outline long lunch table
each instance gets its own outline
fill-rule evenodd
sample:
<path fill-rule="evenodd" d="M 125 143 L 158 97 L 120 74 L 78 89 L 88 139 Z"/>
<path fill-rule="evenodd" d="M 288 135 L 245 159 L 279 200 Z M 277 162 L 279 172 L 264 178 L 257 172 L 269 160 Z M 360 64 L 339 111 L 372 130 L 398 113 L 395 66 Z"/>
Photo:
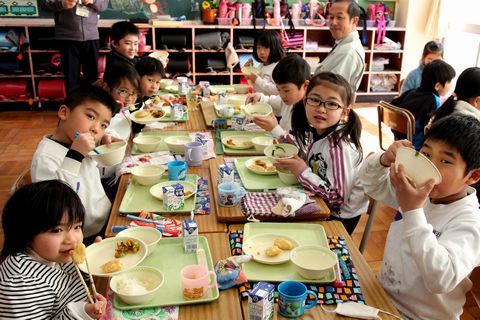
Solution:
<path fill-rule="evenodd" d="M 400 315 L 388 296 L 383 289 L 366 261 L 343 226 L 341 222 L 335 221 L 322 221 L 320 222 L 301 222 L 304 223 L 312 223 L 321 224 L 324 228 L 327 235 L 334 236 L 342 236 L 346 240 L 350 255 L 356 269 L 361 289 L 367 305 L 389 312 L 398 316 Z M 305 314 L 300 319 L 352 319 L 339 316 L 334 313 L 323 312 L 322 307 L 318 306 L 308 310 L 305 310 Z M 246 299 L 241 302 L 244 315 L 248 315 L 248 302 Z M 244 224 L 235 224 L 229 226 L 229 230 L 243 230 Z M 381 315 L 382 319 L 394 319 L 396 318 L 383 313 Z M 277 319 L 288 319 L 281 316 L 277 313 Z M 333 310 L 333 307 L 326 307 Z"/>

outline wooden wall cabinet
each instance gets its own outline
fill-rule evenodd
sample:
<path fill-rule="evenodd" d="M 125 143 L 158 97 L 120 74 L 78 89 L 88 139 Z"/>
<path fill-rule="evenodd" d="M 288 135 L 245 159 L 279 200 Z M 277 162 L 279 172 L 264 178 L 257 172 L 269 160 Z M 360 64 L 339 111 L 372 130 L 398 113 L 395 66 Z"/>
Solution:
<path fill-rule="evenodd" d="M 187 61 L 190 68 L 189 75 L 194 83 L 201 81 L 209 81 L 213 84 L 230 84 L 239 83 L 242 76 L 239 64 L 232 69 L 207 73 L 209 59 L 218 60 L 225 59 L 225 51 L 221 50 L 195 48 L 195 36 L 209 32 L 217 31 L 228 32 L 235 48 L 238 44 L 240 36 L 254 37 L 264 27 L 258 27 L 255 31 L 252 26 L 231 26 L 194 24 L 190 21 L 171 26 L 164 25 L 137 24 L 145 35 L 146 47 L 138 54 L 142 55 L 158 50 L 165 50 L 164 42 L 165 36 L 180 35 L 187 40 L 184 47 L 170 48 L 166 49 L 169 53 L 171 61 Z M 63 75 L 60 69 L 52 67 L 51 60 L 54 55 L 60 53 L 54 39 L 54 24 L 52 19 L 2 19 L 0 30 L 7 30 L 13 28 L 24 31 L 30 42 L 29 50 L 24 54 L 24 58 L 19 72 L 8 74 L 0 74 L 0 79 L 14 79 L 24 78 L 28 80 L 31 91 L 31 97 L 34 102 L 43 100 L 38 95 L 38 84 L 41 79 L 62 79 Z M 401 43 L 401 50 L 379 50 L 375 49 L 376 28 L 367 28 L 367 43 L 365 47 L 366 59 L 366 69 L 357 96 L 360 101 L 364 98 L 389 95 L 393 97 L 398 94 L 403 57 L 403 45 L 405 41 L 405 28 L 387 28 L 386 36 L 396 42 Z M 300 55 L 309 61 L 322 60 L 327 56 L 334 43 L 328 27 L 297 26 L 296 30 L 302 33 L 304 37 L 303 46 L 289 51 Z M 397 83 L 392 91 L 386 92 L 373 92 L 371 83 L 374 76 L 383 74 L 393 75 L 397 79 Z M 110 51 L 106 47 L 108 40 L 109 28 L 116 20 L 100 20 L 99 24 L 101 56 Z M 372 71 L 373 60 L 378 58 L 387 58 L 390 62 L 383 71 Z M 0 50 L 1 60 L 15 59 L 15 52 Z M 318 42 L 318 48 L 314 50 L 305 49 L 306 44 L 311 41 Z M 253 53 L 250 48 L 236 49 L 238 54 Z M 267 26 L 266 28 L 280 31 L 280 27 Z"/>

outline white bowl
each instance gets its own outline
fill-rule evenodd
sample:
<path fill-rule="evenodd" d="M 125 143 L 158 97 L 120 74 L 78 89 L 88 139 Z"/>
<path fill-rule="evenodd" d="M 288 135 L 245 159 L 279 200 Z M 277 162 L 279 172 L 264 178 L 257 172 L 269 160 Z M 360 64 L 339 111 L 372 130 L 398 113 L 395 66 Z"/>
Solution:
<path fill-rule="evenodd" d="M 140 305 L 145 304 L 154 298 L 157 292 L 162 286 L 164 282 L 164 276 L 162 272 L 156 268 L 145 266 L 138 266 L 129 271 L 122 273 L 111 278 L 110 283 L 110 287 L 115 294 L 124 302 L 131 305 Z"/>
<path fill-rule="evenodd" d="M 140 184 L 146 186 L 150 186 L 160 182 L 162 176 L 165 171 L 165 168 L 159 165 L 148 164 L 144 164 L 139 166 L 133 167 L 131 172 L 135 181 Z"/>
<path fill-rule="evenodd" d="M 257 152 L 262 153 L 263 153 L 265 148 L 273 144 L 274 142 L 274 138 L 266 136 L 258 136 L 260 137 L 255 137 L 251 139 L 252 143 L 253 143 L 255 148 Z"/>
<path fill-rule="evenodd" d="M 298 180 L 296 176 L 290 171 L 283 171 L 277 168 L 277 172 L 280 180 L 284 183 L 289 185 L 293 185 L 298 183 Z"/>
<path fill-rule="evenodd" d="M 157 229 L 152 227 L 146 226 L 137 226 L 139 227 L 134 227 L 126 229 L 118 233 L 117 236 L 122 236 L 129 237 L 143 241 L 147 246 L 147 256 L 153 253 L 155 249 L 157 244 L 162 238 L 162 233 Z"/>
<path fill-rule="evenodd" d="M 161 79 L 160 82 L 160 89 L 166 89 L 167 86 L 171 86 L 173 84 L 174 80 L 172 79 Z"/>
<path fill-rule="evenodd" d="M 95 148 L 101 153 L 99 155 L 93 151 L 89 152 L 89 156 L 102 166 L 107 167 L 113 166 L 119 164 L 124 158 L 127 145 L 126 141 L 119 141 L 106 145 L 102 145 Z"/>
<path fill-rule="evenodd" d="M 235 84 L 234 87 L 237 94 L 247 94 L 249 89 L 249 85 L 243 84 Z"/>
<path fill-rule="evenodd" d="M 270 159 L 274 162 L 279 159 L 284 159 L 293 158 L 297 153 L 298 155 L 298 149 L 295 145 L 283 143 L 281 144 L 274 144 L 269 146 L 264 149 L 264 154 Z"/>
<path fill-rule="evenodd" d="M 269 104 L 260 102 L 257 103 L 245 105 L 244 110 L 245 113 L 250 116 L 255 117 L 264 117 L 269 115 L 273 112 L 272 108 Z"/>
<path fill-rule="evenodd" d="M 226 103 L 227 104 L 217 104 L 215 101 L 214 106 L 215 110 L 216 109 L 218 115 L 225 118 L 230 118 L 233 116 L 234 116 L 236 109 L 240 110 L 235 105 Z"/>
<path fill-rule="evenodd" d="M 162 140 L 162 138 L 157 136 L 138 136 L 133 139 L 133 141 L 139 151 L 144 152 L 152 152 L 156 151 Z"/>
<path fill-rule="evenodd" d="M 305 279 L 320 279 L 324 277 L 325 273 L 335 266 L 337 262 L 337 256 L 329 249 L 321 246 L 313 245 L 307 245 L 305 246 L 299 246 L 293 249 L 290 253 L 290 260 L 296 267 L 298 273 Z"/>
<path fill-rule="evenodd" d="M 419 152 L 411 148 L 401 147 L 397 149 L 395 161 L 395 168 L 398 169 L 398 165 L 402 164 L 404 168 L 406 177 L 417 187 L 422 187 L 428 180 L 433 179 L 435 180 L 435 184 L 439 184 L 442 180 L 442 176 L 436 167 L 429 159 Z"/>
<path fill-rule="evenodd" d="M 192 139 L 188 136 L 169 136 L 164 139 L 164 142 L 172 153 L 180 154 L 184 154 L 185 152 L 185 144 L 192 141 Z"/>

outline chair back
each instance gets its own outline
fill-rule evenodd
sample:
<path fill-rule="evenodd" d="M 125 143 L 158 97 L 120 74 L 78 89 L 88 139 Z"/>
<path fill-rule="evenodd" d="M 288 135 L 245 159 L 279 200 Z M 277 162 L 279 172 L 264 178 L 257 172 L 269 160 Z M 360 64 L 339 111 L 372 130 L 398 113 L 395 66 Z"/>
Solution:
<path fill-rule="evenodd" d="M 381 150 L 387 150 L 383 147 L 382 134 L 382 129 L 383 125 L 384 125 L 398 132 L 402 133 L 406 135 L 408 140 L 412 141 L 415 130 L 415 118 L 412 113 L 408 110 L 400 107 L 395 106 L 389 103 L 381 100 L 377 107 L 379 136 L 379 142 Z"/>
<path fill-rule="evenodd" d="M 29 167 L 23 170 L 17 178 L 13 184 L 11 188 L 11 194 L 12 194 L 21 187 L 25 185 L 33 183 L 32 182 L 30 169 L 30 165 Z"/>

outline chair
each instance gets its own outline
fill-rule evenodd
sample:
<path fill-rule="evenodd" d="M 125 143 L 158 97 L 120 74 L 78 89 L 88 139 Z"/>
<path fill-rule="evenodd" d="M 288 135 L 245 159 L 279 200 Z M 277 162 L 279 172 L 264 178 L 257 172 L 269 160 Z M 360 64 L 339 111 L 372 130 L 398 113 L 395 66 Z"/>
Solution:
<path fill-rule="evenodd" d="M 397 131 L 406 135 L 408 140 L 412 141 L 415 130 L 415 118 L 409 110 L 398 107 L 384 101 L 380 101 L 379 105 L 377 106 L 378 120 L 378 124 L 379 142 L 381 150 L 387 150 L 383 147 L 382 134 L 382 123 L 391 129 Z"/>
<path fill-rule="evenodd" d="M 369 237 L 371 228 L 377 211 L 378 203 L 377 201 L 372 198 L 369 197 L 369 203 L 368 208 L 366 214 L 369 215 L 365 227 L 360 243 L 359 248 L 359 250 L 362 254 L 367 244 Z"/>
<path fill-rule="evenodd" d="M 32 182 L 30 168 L 30 166 L 28 167 L 22 171 L 15 181 L 11 188 L 10 192 L 12 194 L 21 187 L 25 185 L 33 183 Z"/>

